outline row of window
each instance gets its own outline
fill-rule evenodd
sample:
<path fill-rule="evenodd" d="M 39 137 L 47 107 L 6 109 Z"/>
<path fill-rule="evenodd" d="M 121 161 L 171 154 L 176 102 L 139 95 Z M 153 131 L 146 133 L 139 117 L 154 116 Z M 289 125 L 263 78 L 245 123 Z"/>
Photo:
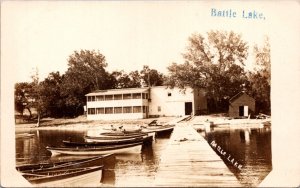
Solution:
<path fill-rule="evenodd" d="M 88 96 L 87 98 L 87 101 L 102 101 L 113 100 L 117 100 L 134 99 L 148 99 L 148 93 L 126 93 L 128 94 L 123 94 L 107 95 L 92 96 Z"/>
<path fill-rule="evenodd" d="M 126 106 L 122 107 L 114 107 L 96 108 L 88 108 L 87 114 L 112 114 L 129 113 L 147 113 L 148 111 L 148 106 Z"/>

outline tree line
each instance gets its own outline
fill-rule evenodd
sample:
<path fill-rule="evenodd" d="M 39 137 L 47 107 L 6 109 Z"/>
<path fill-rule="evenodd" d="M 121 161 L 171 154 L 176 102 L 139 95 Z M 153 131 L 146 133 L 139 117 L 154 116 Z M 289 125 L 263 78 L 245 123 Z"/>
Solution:
<path fill-rule="evenodd" d="M 271 65 L 270 58 L 270 45 L 267 37 L 262 46 L 255 45 L 249 53 L 249 47 L 247 42 L 243 40 L 241 35 L 233 32 L 221 31 L 211 31 L 204 35 L 197 33 L 191 35 L 188 39 L 188 44 L 185 52 L 182 54 L 184 59 L 184 63 L 174 63 L 168 67 L 168 75 L 164 75 L 156 70 L 144 65 L 142 70 L 137 70 L 127 73 L 123 71 L 118 71 L 108 72 L 106 69 L 108 65 L 103 54 L 98 51 L 92 50 L 84 50 L 76 51 L 68 57 L 68 69 L 63 75 L 58 72 L 51 72 L 44 80 L 40 81 L 38 71 L 32 77 L 32 81 L 19 83 L 15 84 L 15 110 L 22 114 L 26 108 L 30 114 L 33 107 L 37 110 L 38 117 L 42 116 L 59 117 L 74 117 L 83 114 L 83 107 L 86 103 L 85 94 L 98 90 L 122 88 L 137 88 L 143 85 L 152 86 L 159 86 L 164 85 L 171 88 L 176 86 L 183 89 L 188 86 L 197 89 L 204 89 L 208 102 L 208 113 L 227 112 L 229 99 L 243 89 L 246 89 L 248 94 L 255 98 L 258 112 L 270 114 L 270 69 Z M 244 66 L 250 52 L 254 54 L 255 60 L 254 64 L 255 68 L 251 72 Z"/>

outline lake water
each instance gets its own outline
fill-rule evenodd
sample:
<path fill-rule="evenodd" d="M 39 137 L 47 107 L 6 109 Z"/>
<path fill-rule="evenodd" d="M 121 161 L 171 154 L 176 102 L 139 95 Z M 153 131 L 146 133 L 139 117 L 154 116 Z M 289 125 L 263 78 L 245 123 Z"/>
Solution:
<path fill-rule="evenodd" d="M 107 162 L 103 174 L 101 182 L 105 186 L 148 186 L 152 185 L 158 165 L 161 152 L 167 144 L 171 133 L 164 133 L 157 136 L 151 145 L 144 145 L 141 154 L 119 154 L 115 155 L 115 159 Z M 60 161 L 79 158 L 71 155 L 62 155 L 52 156 L 50 151 L 46 150 L 46 146 L 62 146 L 62 140 L 84 141 L 83 137 L 88 134 L 87 131 L 50 130 L 41 130 L 37 131 L 27 132 L 35 135 L 31 138 L 20 138 L 16 139 L 16 164 L 19 165 L 30 163 L 35 163 L 55 161 Z M 17 134 L 21 133 L 25 132 L 17 132 Z"/>
<path fill-rule="evenodd" d="M 272 169 L 271 158 L 271 131 L 266 129 L 215 129 L 210 132 L 204 132 L 198 133 L 203 135 L 208 141 L 208 143 L 214 142 L 230 155 L 243 166 L 240 170 L 232 164 L 214 148 L 216 152 L 221 156 L 228 167 L 237 177 L 244 186 L 257 186 L 261 181 Z M 141 154 L 131 154 L 115 155 L 114 160 L 109 162 L 108 166 L 103 170 L 103 174 L 101 182 L 105 186 L 153 186 L 156 171 L 158 167 L 161 153 L 167 145 L 170 135 L 168 134 L 158 135 L 152 145 L 143 146 Z M 30 163 L 34 163 L 54 161 L 60 161 L 70 159 L 74 159 L 77 157 L 65 155 L 51 156 L 51 152 L 46 150 L 46 146 L 62 146 L 62 140 L 84 141 L 83 136 L 88 134 L 84 131 L 51 130 L 41 130 L 28 132 L 35 135 L 31 138 L 20 138 L 16 139 L 16 164 L 18 165 Z"/>
<path fill-rule="evenodd" d="M 209 132 L 205 132 L 199 133 L 204 136 L 210 145 L 215 151 L 223 160 L 229 168 L 236 176 L 240 182 L 244 185 L 248 187 L 258 186 L 261 182 L 269 173 L 272 169 L 272 163 L 271 140 L 271 128 L 259 128 L 231 129 L 225 129 L 215 128 Z M 217 147 L 212 146 L 212 143 L 216 143 Z M 241 164 L 240 168 L 237 167 Z"/>

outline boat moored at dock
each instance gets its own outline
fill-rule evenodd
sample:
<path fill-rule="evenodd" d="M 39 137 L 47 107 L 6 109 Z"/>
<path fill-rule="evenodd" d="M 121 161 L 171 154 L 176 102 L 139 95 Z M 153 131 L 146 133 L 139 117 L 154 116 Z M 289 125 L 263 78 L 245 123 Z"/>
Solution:
<path fill-rule="evenodd" d="M 52 155 L 64 154 L 75 155 L 98 155 L 109 154 L 114 153 L 112 154 L 121 153 L 140 153 L 141 151 L 142 146 L 143 142 L 135 142 L 137 143 L 127 144 L 116 145 L 104 146 L 98 146 L 84 147 L 86 146 L 78 147 L 48 147 L 47 145 L 46 149 L 50 151 L 51 151 Z"/>
<path fill-rule="evenodd" d="M 64 161 L 56 162 L 44 163 L 34 164 L 30 164 L 18 166 L 16 168 L 19 172 L 24 173 L 30 173 L 43 172 L 64 169 L 82 168 L 86 167 L 97 166 L 102 165 L 104 160 L 109 157 L 113 155 L 111 154 L 107 154 L 105 155 L 97 156 L 93 157 L 89 157 L 81 159 Z"/>
<path fill-rule="evenodd" d="M 94 176 L 98 177 L 99 181 L 100 181 L 102 177 L 102 173 L 103 165 L 100 166 L 95 166 L 82 168 L 66 169 L 62 169 L 56 170 L 46 171 L 31 173 L 26 173 L 22 174 L 23 177 L 27 179 L 30 183 L 35 184 L 39 184 L 39 186 L 47 186 L 47 183 L 52 186 L 59 186 L 59 187 L 72 184 L 75 185 L 79 185 L 79 183 L 83 181 L 81 180 L 90 176 L 94 177 Z"/>
<path fill-rule="evenodd" d="M 63 140 L 63 144 L 67 146 L 86 146 L 84 147 L 91 146 L 98 146 L 113 145 L 130 144 L 132 143 L 143 142 L 143 144 L 152 143 L 153 139 L 153 136 L 145 136 L 141 137 L 138 137 L 122 139 L 123 138 L 117 139 L 113 139 L 109 140 L 105 139 L 104 140 L 98 137 L 86 137 L 86 142 L 75 142 Z"/>

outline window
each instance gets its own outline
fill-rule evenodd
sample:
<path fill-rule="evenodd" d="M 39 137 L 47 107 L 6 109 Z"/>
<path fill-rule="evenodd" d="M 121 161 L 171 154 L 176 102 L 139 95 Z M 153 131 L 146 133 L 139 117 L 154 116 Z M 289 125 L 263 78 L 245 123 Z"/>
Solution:
<path fill-rule="evenodd" d="M 133 99 L 140 99 L 141 97 L 141 93 L 134 93 L 132 96 Z"/>
<path fill-rule="evenodd" d="M 106 107 L 105 110 L 105 114 L 113 114 L 113 107 Z"/>
<path fill-rule="evenodd" d="M 134 106 L 133 109 L 133 113 L 141 113 L 142 111 L 142 110 L 141 106 Z"/>
<path fill-rule="evenodd" d="M 117 94 L 119 95 L 114 95 L 114 100 L 122 100 L 122 94 Z"/>
<path fill-rule="evenodd" d="M 104 108 L 96 108 L 96 114 L 104 114 Z"/>
<path fill-rule="evenodd" d="M 144 99 L 148 99 L 148 93 L 142 93 L 142 98 Z"/>
<path fill-rule="evenodd" d="M 95 96 L 88 96 L 88 101 L 95 101 Z"/>
<path fill-rule="evenodd" d="M 132 95 L 130 94 L 123 94 L 123 99 L 131 99 L 132 97 Z"/>
<path fill-rule="evenodd" d="M 95 114 L 95 108 L 88 108 L 88 114 Z"/>
<path fill-rule="evenodd" d="M 147 113 L 148 111 L 148 106 L 143 106 L 143 113 Z"/>
<path fill-rule="evenodd" d="M 162 111 L 161 110 L 161 106 L 158 106 L 158 112 Z"/>
<path fill-rule="evenodd" d="M 122 107 L 114 107 L 114 112 L 115 114 L 120 113 L 122 113 Z"/>
<path fill-rule="evenodd" d="M 123 113 L 132 113 L 132 107 L 123 107 Z"/>
<path fill-rule="evenodd" d="M 113 100 L 113 95 L 105 95 L 105 100 Z"/>
<path fill-rule="evenodd" d="M 96 96 L 96 101 L 104 101 L 104 96 Z"/>
<path fill-rule="evenodd" d="M 168 94 L 168 96 L 171 96 L 172 95 L 169 91 Z"/>

